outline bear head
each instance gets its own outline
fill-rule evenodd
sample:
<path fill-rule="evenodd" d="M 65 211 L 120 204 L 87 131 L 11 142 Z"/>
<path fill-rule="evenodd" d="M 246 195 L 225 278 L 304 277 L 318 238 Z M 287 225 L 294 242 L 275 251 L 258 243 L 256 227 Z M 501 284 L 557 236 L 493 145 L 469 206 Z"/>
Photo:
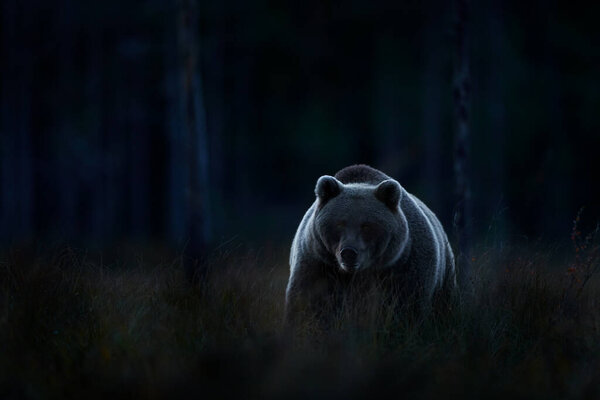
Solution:
<path fill-rule="evenodd" d="M 314 220 L 315 235 L 320 242 L 329 259 L 333 260 L 342 271 L 352 273 L 370 269 L 386 268 L 394 264 L 402 255 L 409 241 L 408 224 L 400 206 L 400 201 L 405 192 L 397 181 L 390 179 L 385 180 L 376 185 L 364 183 L 352 183 L 344 184 L 334 177 L 325 175 L 319 178 L 315 190 L 317 199 Z"/>

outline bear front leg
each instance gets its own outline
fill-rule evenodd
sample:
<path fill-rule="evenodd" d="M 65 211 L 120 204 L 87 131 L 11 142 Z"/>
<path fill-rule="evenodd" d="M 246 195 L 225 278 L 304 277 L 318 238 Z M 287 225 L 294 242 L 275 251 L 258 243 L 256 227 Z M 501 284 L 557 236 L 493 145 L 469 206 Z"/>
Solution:
<path fill-rule="evenodd" d="M 327 300 L 329 285 L 325 276 L 319 273 L 318 269 L 302 268 L 295 268 L 290 279 L 286 292 L 285 319 L 285 325 L 289 328 L 293 327 L 297 328 L 304 324 L 309 324 L 318 320 Z"/>

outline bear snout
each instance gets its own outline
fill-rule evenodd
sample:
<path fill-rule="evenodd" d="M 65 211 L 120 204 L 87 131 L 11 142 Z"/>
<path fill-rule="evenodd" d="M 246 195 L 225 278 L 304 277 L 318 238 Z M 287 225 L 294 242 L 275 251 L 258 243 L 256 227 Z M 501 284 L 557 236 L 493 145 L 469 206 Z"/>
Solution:
<path fill-rule="evenodd" d="M 357 265 L 358 256 L 358 252 L 354 248 L 350 247 L 346 247 L 341 250 L 340 255 L 341 260 L 344 267 L 350 270 L 356 269 Z"/>

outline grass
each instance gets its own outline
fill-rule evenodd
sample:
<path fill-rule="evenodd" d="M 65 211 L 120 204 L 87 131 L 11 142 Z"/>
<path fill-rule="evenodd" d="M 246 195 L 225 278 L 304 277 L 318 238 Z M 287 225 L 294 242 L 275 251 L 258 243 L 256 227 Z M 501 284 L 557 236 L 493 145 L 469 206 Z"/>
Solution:
<path fill-rule="evenodd" d="M 0 257 L 0 398 L 163 397 L 357 398 L 384 395 L 412 398 L 449 397 L 504 398 L 508 396 L 536 398 L 584 398 L 600 396 L 600 285 L 594 272 L 600 260 L 594 238 L 584 238 L 574 229 L 573 243 L 576 251 L 565 257 L 546 249 L 481 249 L 474 258 L 473 289 L 469 298 L 422 321 L 382 309 L 357 323 L 341 313 L 328 332 L 309 325 L 301 327 L 302 333 L 291 337 L 282 331 L 284 293 L 288 275 L 287 248 L 270 247 L 255 251 L 232 246 L 216 251 L 205 263 L 209 271 L 204 281 L 194 286 L 187 282 L 179 259 L 149 251 L 118 251 L 113 260 L 69 248 L 51 251 L 11 250 Z"/>

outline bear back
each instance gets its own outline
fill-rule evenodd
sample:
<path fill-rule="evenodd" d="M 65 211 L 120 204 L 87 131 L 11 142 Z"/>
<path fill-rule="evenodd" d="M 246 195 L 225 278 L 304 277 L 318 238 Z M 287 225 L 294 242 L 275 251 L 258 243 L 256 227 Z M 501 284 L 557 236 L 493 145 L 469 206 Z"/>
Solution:
<path fill-rule="evenodd" d="M 383 181 L 391 178 L 382 172 L 367 165 L 361 164 L 346 167 L 342 169 L 335 174 L 335 178 L 344 184 L 355 183 L 365 183 L 373 185 L 377 185 Z"/>

